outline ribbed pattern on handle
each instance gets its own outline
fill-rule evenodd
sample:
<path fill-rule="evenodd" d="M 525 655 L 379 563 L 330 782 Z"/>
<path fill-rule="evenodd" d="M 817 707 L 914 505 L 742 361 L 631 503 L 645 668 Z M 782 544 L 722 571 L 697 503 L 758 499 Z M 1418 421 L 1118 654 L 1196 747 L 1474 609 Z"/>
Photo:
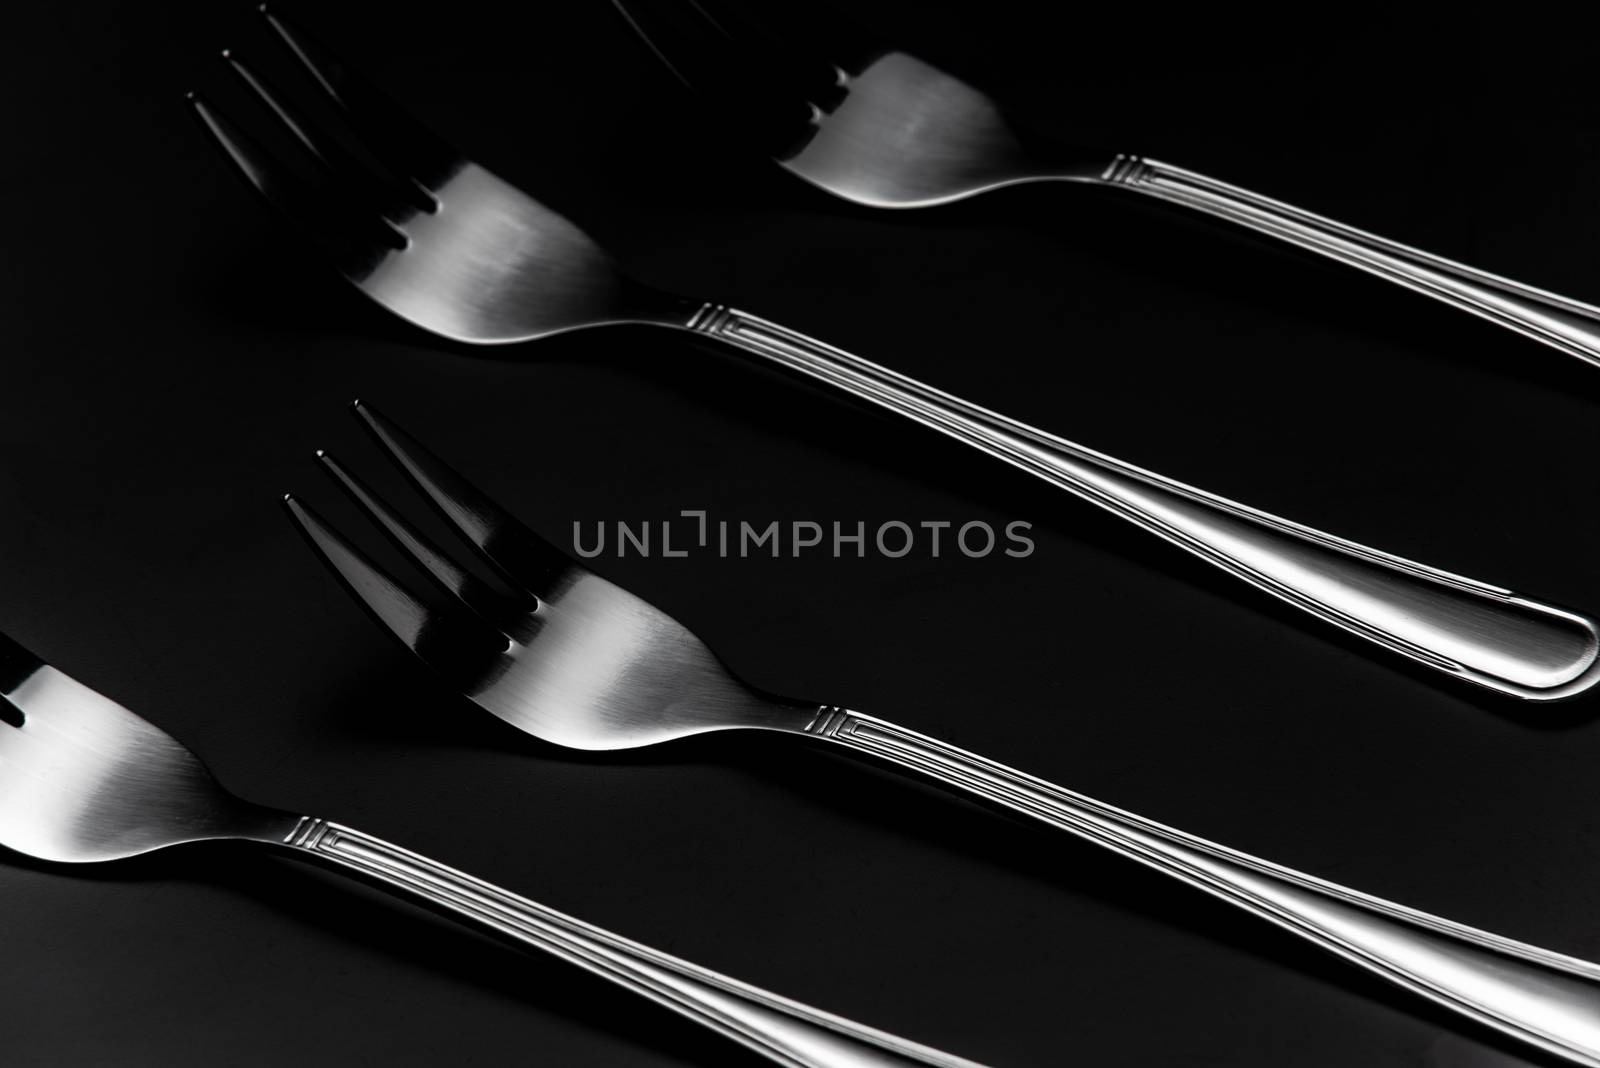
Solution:
<path fill-rule="evenodd" d="M 1089 840 L 1199 888 L 1445 1006 L 1548 1051 L 1585 1065 L 1600 1066 L 1600 966 L 1482 931 L 1386 901 L 1252 857 L 1111 806 L 885 721 L 831 706 L 820 709 L 806 731 L 834 743 L 898 765 Z"/>

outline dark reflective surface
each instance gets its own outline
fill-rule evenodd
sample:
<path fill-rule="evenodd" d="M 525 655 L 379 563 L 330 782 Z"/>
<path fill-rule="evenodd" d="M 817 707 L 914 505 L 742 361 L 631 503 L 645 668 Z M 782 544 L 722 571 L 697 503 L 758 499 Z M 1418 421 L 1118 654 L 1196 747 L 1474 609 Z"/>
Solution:
<path fill-rule="evenodd" d="M 312 448 L 352 457 L 369 445 L 339 413 L 358 394 L 418 427 L 552 542 L 569 542 L 571 521 L 656 520 L 702 506 L 730 519 L 1033 521 L 1031 559 L 605 559 L 594 566 L 677 614 L 764 687 L 846 700 L 1149 814 L 1329 877 L 1579 955 L 1594 957 L 1596 697 L 1533 711 L 1442 687 L 1392 657 L 1385 660 L 1031 480 L 668 334 L 593 331 L 524 351 L 450 353 L 312 270 L 196 131 L 181 91 L 224 92 L 215 49 L 253 34 L 254 10 L 209 2 L 16 10 L 3 41 L 14 153 L 42 166 L 7 171 L 6 418 L 0 422 L 0 628 L 184 738 L 245 795 L 329 812 L 705 964 L 998 1065 L 1093 1065 L 1504 1068 L 1538 1061 L 1127 862 L 779 739 L 691 739 L 676 753 L 586 756 L 539 745 L 448 695 L 321 573 L 281 516 L 278 494 L 317 483 Z M 328 40 L 497 173 L 532 186 L 655 282 L 757 308 L 1034 422 L 1069 417 L 1076 436 L 1162 471 L 1467 574 L 1600 605 L 1594 371 L 1391 287 L 1093 194 L 1021 189 L 912 219 L 857 210 L 810 190 L 688 114 L 686 100 L 601 3 L 462 3 L 444 11 L 362 3 L 313 4 Z M 1086 8 L 929 2 L 857 5 L 926 55 L 984 66 L 1062 133 L 1164 154 L 1395 236 L 1578 296 L 1594 295 L 1600 176 L 1591 38 L 1566 31 L 1567 5 Z M 191 867 L 153 863 L 91 875 L 0 865 L 7 1065 L 431 1065 L 468 1058 L 581 1066 L 750 1065 L 750 1058 L 562 966 L 513 954 L 291 864 L 200 847 Z M 838 962 L 895 958 L 896 981 Z"/>

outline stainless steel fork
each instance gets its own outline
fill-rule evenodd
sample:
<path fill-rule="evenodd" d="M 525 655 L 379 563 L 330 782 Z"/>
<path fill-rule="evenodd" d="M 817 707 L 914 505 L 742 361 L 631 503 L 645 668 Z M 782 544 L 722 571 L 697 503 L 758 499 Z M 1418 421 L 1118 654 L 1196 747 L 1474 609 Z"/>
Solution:
<path fill-rule="evenodd" d="M 973 1068 L 980 1066 L 775 995 L 634 942 L 349 827 L 247 802 L 227 792 L 191 751 L 137 715 L 47 664 L 4 635 L 0 639 L 0 846 L 41 860 L 69 863 L 112 861 L 192 842 L 227 839 L 259 843 L 293 853 L 410 898 L 521 947 L 540 949 L 643 995 L 789 1068 L 904 1068 L 912 1064 Z"/>
<path fill-rule="evenodd" d="M 606 253 L 569 222 L 453 150 L 296 29 L 268 14 L 271 24 L 329 100 L 363 133 L 368 153 L 352 153 L 343 137 L 298 113 L 286 97 L 230 53 L 230 65 L 317 162 L 315 180 L 306 180 L 208 103 L 194 100 L 202 124 L 252 186 L 306 227 L 349 280 L 379 304 L 420 327 L 456 340 L 486 344 L 528 340 L 583 327 L 630 322 L 678 328 L 718 339 L 744 352 L 886 408 L 1099 505 L 1301 609 L 1431 667 L 1502 692 L 1537 701 L 1567 697 L 1600 682 L 1600 633 L 1591 619 L 1511 592 L 1337 538 L 1184 484 L 1057 437 L 745 312 L 648 289 L 620 273 Z M 381 175 L 366 156 L 387 161 Z"/>
<path fill-rule="evenodd" d="M 850 710 L 759 693 L 738 680 L 695 635 L 659 609 L 587 570 L 546 543 L 390 422 L 358 403 L 356 414 L 392 459 L 473 549 L 484 569 L 460 565 L 329 456 L 319 453 L 325 469 L 405 554 L 442 588 L 448 605 L 434 608 L 387 573 L 304 503 L 286 497 L 292 519 L 352 594 L 411 650 L 478 705 L 522 730 L 556 744 L 587 750 L 625 749 L 713 731 L 755 729 L 805 736 L 905 769 L 1085 838 L 1221 898 L 1423 996 L 1546 1050 L 1583 1064 L 1600 1067 L 1600 967 L 1417 911 L 1205 841 L 880 719 Z"/>
<path fill-rule="evenodd" d="M 764 140 L 783 167 L 824 190 L 865 207 L 904 208 L 938 205 L 1024 182 L 1063 181 L 1124 189 L 1243 226 L 1422 293 L 1596 365 L 1600 363 L 1600 308 L 1477 269 L 1177 166 L 1135 155 L 1046 144 L 1028 136 L 998 102 L 949 73 L 882 42 L 842 16 L 809 2 L 775 25 L 783 5 L 764 5 L 764 20 L 733 0 L 613 0 L 617 7 L 664 62 L 686 81 L 706 92 L 733 116 L 736 130 Z"/>

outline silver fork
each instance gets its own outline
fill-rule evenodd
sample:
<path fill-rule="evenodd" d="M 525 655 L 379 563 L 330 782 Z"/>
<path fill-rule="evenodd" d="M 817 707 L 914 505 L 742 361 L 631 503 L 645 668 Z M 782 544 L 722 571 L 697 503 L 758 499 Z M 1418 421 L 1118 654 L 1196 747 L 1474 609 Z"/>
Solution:
<path fill-rule="evenodd" d="M 424 329 L 461 341 L 490 344 L 528 340 L 578 328 L 620 323 L 644 323 L 696 332 L 884 407 L 1091 501 L 1301 609 L 1431 667 L 1502 692 L 1537 701 L 1571 696 L 1600 681 L 1600 633 L 1591 619 L 1511 592 L 1362 546 L 1230 501 L 1057 437 L 745 312 L 651 290 L 619 273 L 607 254 L 568 221 L 451 149 L 302 33 L 269 14 L 266 18 L 348 125 L 360 127 L 368 152 L 356 154 L 326 125 L 311 121 L 237 57 L 228 55 L 233 69 L 316 161 L 314 180 L 298 175 L 214 107 L 195 98 L 195 111 L 224 153 L 253 186 L 309 230 L 347 279 L 384 307 Z M 381 175 L 367 155 L 386 161 Z"/>
<path fill-rule="evenodd" d="M 738 680 L 697 637 L 661 610 L 587 570 L 549 545 L 370 407 L 357 404 L 355 412 L 380 445 L 475 552 L 486 572 L 459 564 L 324 452 L 318 454 L 327 473 L 444 592 L 448 605 L 430 607 L 298 499 L 286 497 L 290 515 L 324 561 L 376 619 L 454 687 L 486 710 L 541 740 L 588 751 L 632 748 L 714 731 L 753 729 L 805 736 L 911 771 L 1087 839 L 1221 898 L 1442 1005 L 1578 1063 L 1600 1067 L 1600 967 L 1408 908 L 1205 841 L 880 719 L 850 710 L 759 693 Z"/>
<path fill-rule="evenodd" d="M 1228 221 L 1352 266 L 1464 310 L 1593 364 L 1600 364 L 1600 308 L 1479 270 L 1182 168 L 1140 156 L 1046 144 L 1028 135 L 997 101 L 945 71 L 882 42 L 839 15 L 810 2 L 780 24 L 759 20 L 745 6 L 726 0 L 613 0 L 626 18 L 669 67 L 730 110 L 739 133 L 757 132 L 786 170 L 841 198 L 869 207 L 906 208 L 943 204 L 1021 182 L 1062 181 L 1121 188 Z M 765 16 L 775 20 L 778 5 L 768 5 Z"/>
<path fill-rule="evenodd" d="M 961 1068 L 980 1066 L 773 994 L 644 946 L 349 827 L 247 802 L 226 791 L 193 753 L 164 732 L 0 635 L 0 846 L 47 862 L 74 863 L 111 861 L 193 842 L 225 839 L 254 842 L 290 852 L 408 897 L 521 947 L 544 950 L 684 1015 L 788 1068 L 902 1068 L 914 1064 Z"/>

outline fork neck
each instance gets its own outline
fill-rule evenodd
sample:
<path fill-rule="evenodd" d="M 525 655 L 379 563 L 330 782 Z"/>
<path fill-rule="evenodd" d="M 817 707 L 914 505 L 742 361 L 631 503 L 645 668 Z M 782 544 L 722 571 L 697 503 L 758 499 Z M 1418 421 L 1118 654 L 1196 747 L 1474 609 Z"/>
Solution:
<path fill-rule="evenodd" d="M 624 293 L 624 305 L 628 322 L 690 329 L 695 318 L 707 309 L 716 306 L 701 299 L 686 297 L 628 280 Z"/>
<path fill-rule="evenodd" d="M 242 802 L 239 811 L 231 815 L 228 837 L 278 846 L 289 843 L 299 828 L 311 819 L 295 813 Z"/>

